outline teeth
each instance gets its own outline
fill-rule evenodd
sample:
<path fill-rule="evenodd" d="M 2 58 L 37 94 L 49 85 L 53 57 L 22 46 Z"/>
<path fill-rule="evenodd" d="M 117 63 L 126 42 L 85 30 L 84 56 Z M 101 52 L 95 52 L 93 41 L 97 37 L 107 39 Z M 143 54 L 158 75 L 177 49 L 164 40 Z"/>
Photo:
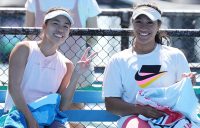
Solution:
<path fill-rule="evenodd" d="M 140 35 L 145 36 L 149 35 L 147 34 L 149 33 L 140 33 Z"/>
<path fill-rule="evenodd" d="M 63 36 L 59 34 L 53 34 L 57 37 L 62 38 Z"/>

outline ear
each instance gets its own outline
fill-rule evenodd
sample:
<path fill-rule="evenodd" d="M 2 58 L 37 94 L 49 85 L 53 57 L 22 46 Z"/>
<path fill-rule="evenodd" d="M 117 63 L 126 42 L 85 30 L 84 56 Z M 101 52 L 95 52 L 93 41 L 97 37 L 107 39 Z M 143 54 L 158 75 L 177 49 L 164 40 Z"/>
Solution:
<path fill-rule="evenodd" d="M 157 21 L 158 23 L 158 28 L 160 28 L 162 23 L 163 22 L 159 20 Z"/>
<path fill-rule="evenodd" d="M 47 25 L 47 23 L 43 23 L 42 28 L 43 29 L 45 29 Z"/>

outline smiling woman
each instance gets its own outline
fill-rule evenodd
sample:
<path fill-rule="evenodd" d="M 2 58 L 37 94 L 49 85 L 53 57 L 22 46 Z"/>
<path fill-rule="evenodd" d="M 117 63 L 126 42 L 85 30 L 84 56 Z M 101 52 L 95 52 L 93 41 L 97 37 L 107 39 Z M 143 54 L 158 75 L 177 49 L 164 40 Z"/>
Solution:
<path fill-rule="evenodd" d="M 69 13 L 62 9 L 54 11 L 53 9 L 49 11 L 44 18 L 44 23 L 42 27 L 44 28 L 44 33 L 43 40 L 49 42 L 56 43 L 57 45 L 56 49 L 58 49 L 59 46 L 64 43 L 67 38 L 69 34 L 70 28 L 71 26 L 74 22 L 72 18 L 69 14 Z"/>
<path fill-rule="evenodd" d="M 38 124 L 38 120 L 32 114 L 29 108 L 31 107 L 26 104 L 30 104 L 38 99 L 50 94 L 55 93 L 59 93 L 61 96 L 61 100 L 59 108 L 61 112 L 70 108 L 72 102 L 72 98 L 79 78 L 84 72 L 88 70 L 91 60 L 95 53 L 87 57 L 90 49 L 88 47 L 85 52 L 81 58 L 77 63 L 75 68 L 71 60 L 68 59 L 58 51 L 58 47 L 68 38 L 71 25 L 73 24 L 73 20 L 67 10 L 60 8 L 53 8 L 47 12 L 43 21 L 42 29 L 43 33 L 42 39 L 38 41 L 24 41 L 19 43 L 15 46 L 11 52 L 9 60 L 9 77 L 8 90 L 5 102 L 5 111 L 9 111 L 11 109 L 15 106 L 23 114 L 27 124 L 21 124 L 21 125 L 30 127 L 39 128 L 39 125 L 45 125 L 43 124 Z M 57 124 L 57 125 L 65 127 L 61 122 L 56 121 L 51 124 L 53 125 Z M 18 124 L 23 122 L 18 121 Z M 16 124 L 15 122 L 12 124 Z"/>
<path fill-rule="evenodd" d="M 141 90 L 145 90 L 151 88 L 167 88 L 174 84 L 178 81 L 181 81 L 185 73 L 192 74 L 185 77 L 189 77 L 195 81 L 194 75 L 190 71 L 188 63 L 183 53 L 178 49 L 163 45 L 162 38 L 159 33 L 159 31 L 161 24 L 161 12 L 156 5 L 150 4 L 142 4 L 137 6 L 133 10 L 132 19 L 134 35 L 134 39 L 132 47 L 119 52 L 112 56 L 109 63 L 106 67 L 104 74 L 103 87 L 103 96 L 105 97 L 105 101 L 106 109 L 117 115 L 121 117 L 118 121 L 118 127 L 123 128 L 133 127 L 136 128 L 150 128 L 150 126 L 146 120 L 153 119 L 160 119 L 167 115 L 166 113 L 157 108 L 150 106 L 147 102 L 147 105 L 142 105 L 136 101 L 138 94 L 140 94 Z"/>

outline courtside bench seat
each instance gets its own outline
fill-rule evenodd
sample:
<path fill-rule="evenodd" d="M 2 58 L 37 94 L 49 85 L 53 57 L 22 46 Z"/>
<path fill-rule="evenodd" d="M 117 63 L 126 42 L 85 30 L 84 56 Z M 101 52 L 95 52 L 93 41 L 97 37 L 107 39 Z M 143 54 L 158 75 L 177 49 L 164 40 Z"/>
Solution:
<path fill-rule="evenodd" d="M 67 112 L 68 118 L 69 116 L 68 121 L 75 122 L 114 122 L 118 120 L 119 118 L 119 116 L 117 116 L 105 110 L 67 110 L 69 111 L 65 111 L 66 114 Z M 102 98 L 102 92 L 100 91 L 95 91 L 87 90 L 89 91 L 83 90 L 77 90 L 74 95 L 74 97 L 73 102 L 75 103 L 96 104 L 100 104 L 104 103 L 104 100 Z M 6 94 L 6 90 L 0 90 L 0 117 L 3 113 L 3 108 Z"/>
<path fill-rule="evenodd" d="M 113 114 L 105 110 L 67 110 L 69 111 L 64 111 L 68 114 L 69 118 L 69 121 L 74 122 L 114 122 L 118 120 L 119 118 L 119 116 Z M 73 102 L 78 103 L 83 103 L 88 104 L 92 103 L 99 104 L 103 104 L 104 102 L 104 100 L 102 98 L 102 91 L 86 90 L 76 90 L 74 97 Z M 3 108 L 6 94 L 6 90 L 0 90 L 0 102 L 2 106 L 0 109 L 0 114 L 1 116 L 3 112 Z M 200 87 L 198 86 L 194 86 L 194 90 L 197 96 L 200 97 Z"/>

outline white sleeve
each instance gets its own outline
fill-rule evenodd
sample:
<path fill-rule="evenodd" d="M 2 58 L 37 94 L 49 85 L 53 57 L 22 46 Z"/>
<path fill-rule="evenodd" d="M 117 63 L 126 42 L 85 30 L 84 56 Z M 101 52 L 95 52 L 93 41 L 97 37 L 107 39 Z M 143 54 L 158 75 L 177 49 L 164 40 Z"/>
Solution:
<path fill-rule="evenodd" d="M 122 89 L 122 85 L 121 74 L 119 64 L 116 59 L 117 58 L 113 59 L 112 57 L 112 59 L 107 66 L 104 73 L 103 86 L 103 97 L 121 97 L 123 88 Z"/>
<path fill-rule="evenodd" d="M 177 81 L 180 81 L 182 77 L 183 72 L 184 73 L 188 73 L 191 72 L 190 69 L 189 64 L 183 52 L 179 50 L 179 52 L 176 57 L 176 62 L 177 66 L 176 64 L 177 71 L 177 75 L 176 73 L 177 79 Z"/>
<path fill-rule="evenodd" d="M 25 4 L 25 8 L 26 10 L 31 12 L 35 12 L 36 8 L 35 10 L 35 0 L 27 0 Z"/>
<path fill-rule="evenodd" d="M 100 12 L 101 14 L 101 11 L 99 7 L 97 2 L 95 1 L 97 0 L 88 0 L 87 10 L 88 16 L 88 17 L 92 17 L 97 16 Z"/>

